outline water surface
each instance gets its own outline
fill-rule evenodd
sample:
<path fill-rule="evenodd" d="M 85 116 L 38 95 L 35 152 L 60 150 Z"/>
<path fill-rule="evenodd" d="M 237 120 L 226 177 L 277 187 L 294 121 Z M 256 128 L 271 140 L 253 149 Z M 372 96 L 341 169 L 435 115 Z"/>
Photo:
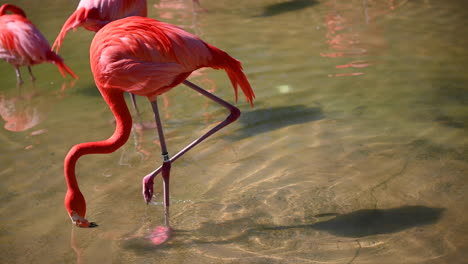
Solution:
<path fill-rule="evenodd" d="M 88 52 L 93 33 L 80 29 L 67 35 L 60 54 L 80 78 L 76 81 L 62 78 L 54 65 L 44 64 L 32 67 L 37 79 L 33 84 L 23 68 L 25 84 L 17 88 L 13 67 L 0 61 L 0 174 L 2 181 L 0 188 L 0 263 L 436 263 L 459 263 L 468 257 L 467 173 L 468 77 L 465 67 L 468 62 L 467 12 L 464 1 L 403 0 L 373 1 L 304 0 L 287 1 L 267 0 L 247 1 L 201 0 L 202 8 L 193 9 L 191 1 L 149 0 L 149 15 L 180 26 L 241 60 L 258 98 L 253 109 L 241 97 L 238 104 L 243 113 L 240 120 L 198 146 L 173 165 L 171 185 L 173 239 L 156 248 L 146 237 L 153 228 L 164 223 L 160 177 L 155 183 L 156 196 L 153 203 L 146 205 L 141 194 L 141 178 L 161 164 L 156 131 L 135 126 L 128 143 L 113 154 L 84 156 L 78 163 L 77 172 L 80 185 L 88 203 L 87 219 L 99 223 L 99 228 L 83 229 L 72 227 L 63 205 L 66 186 L 63 174 L 63 159 L 70 148 L 77 143 L 106 139 L 113 133 L 113 118 L 94 84 L 89 67 Z M 168 93 L 160 101 L 170 152 L 175 152 L 225 117 L 227 112 L 181 85 Z M 63 23 L 79 1 L 34 1 L 18 0 L 14 3 L 21 6 L 49 41 L 53 42 Z M 193 75 L 190 80 L 234 103 L 233 91 L 224 72 L 205 69 Z M 151 109 L 145 98 L 138 98 L 144 125 L 152 127 Z"/>

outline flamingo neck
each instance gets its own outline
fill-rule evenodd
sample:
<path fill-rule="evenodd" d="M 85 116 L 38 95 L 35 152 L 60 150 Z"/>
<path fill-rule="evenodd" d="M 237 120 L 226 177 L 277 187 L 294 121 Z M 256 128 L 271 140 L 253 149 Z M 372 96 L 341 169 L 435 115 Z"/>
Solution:
<path fill-rule="evenodd" d="M 77 161 L 81 156 L 89 154 L 101 154 L 112 153 L 125 144 L 129 137 L 132 126 L 132 119 L 124 98 L 124 94 L 122 91 L 109 89 L 101 89 L 101 94 L 113 113 L 116 121 L 115 131 L 111 137 L 102 141 L 83 143 L 73 146 L 66 156 L 64 164 L 64 173 L 69 191 L 80 192 L 76 177 L 75 169 Z"/>

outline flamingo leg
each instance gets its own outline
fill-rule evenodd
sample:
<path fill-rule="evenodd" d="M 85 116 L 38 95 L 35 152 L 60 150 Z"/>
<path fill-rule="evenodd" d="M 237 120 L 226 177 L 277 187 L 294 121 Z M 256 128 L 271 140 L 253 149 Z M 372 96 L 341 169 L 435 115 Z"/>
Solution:
<path fill-rule="evenodd" d="M 132 105 L 136 112 L 138 116 L 139 117 L 140 117 L 140 113 L 136 103 L 136 99 L 134 94 L 130 93 L 129 93 L 132 103 Z"/>
<path fill-rule="evenodd" d="M 21 77 L 21 73 L 19 67 L 15 66 L 15 71 L 17 79 L 17 83 L 19 84 L 23 84 L 23 81 Z"/>
<path fill-rule="evenodd" d="M 151 102 L 157 127 L 158 134 L 161 147 L 161 150 L 163 158 L 162 173 L 164 189 L 164 195 L 165 217 L 165 223 L 169 228 L 169 207 L 170 203 L 169 198 L 169 183 L 170 175 L 171 163 L 168 152 L 160 116 L 157 103 L 157 99 Z"/>
<path fill-rule="evenodd" d="M 31 77 L 31 81 L 35 81 L 36 79 L 32 72 L 31 66 L 28 66 L 28 70 Z"/>
<path fill-rule="evenodd" d="M 220 98 L 214 95 L 194 84 L 186 80 L 182 83 L 187 86 L 198 92 L 203 95 L 216 102 L 230 111 L 229 116 L 223 121 L 210 130 L 206 133 L 189 144 L 177 153 L 170 159 L 167 155 L 168 161 L 167 163 L 171 163 L 178 159 L 185 153 L 192 148 L 200 143 L 208 137 L 238 119 L 240 115 L 240 110 L 236 107 Z M 143 178 L 143 195 L 148 204 L 151 200 L 153 195 L 153 189 L 154 179 L 160 171 L 169 170 L 164 168 L 164 164 Z M 161 148 L 166 149 L 166 145 L 161 142 Z M 169 181 L 167 181 L 167 195 L 169 190 Z M 157 124 L 159 130 L 161 124 Z M 165 173 L 163 171 L 163 179 Z M 168 195 L 166 199 L 169 199 Z"/>

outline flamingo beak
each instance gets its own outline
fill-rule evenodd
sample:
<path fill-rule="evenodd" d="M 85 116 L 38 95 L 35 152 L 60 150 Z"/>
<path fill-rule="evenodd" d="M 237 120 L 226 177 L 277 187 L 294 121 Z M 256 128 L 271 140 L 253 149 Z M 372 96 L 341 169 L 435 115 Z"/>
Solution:
<path fill-rule="evenodd" d="M 80 216 L 74 211 L 73 210 L 70 216 L 72 223 L 79 227 L 89 228 L 93 228 L 99 226 L 94 222 L 90 222 L 84 218 Z"/>
<path fill-rule="evenodd" d="M 93 228 L 98 226 L 99 225 L 94 222 L 88 222 L 89 225 L 86 227 L 91 228 Z"/>
<path fill-rule="evenodd" d="M 85 228 L 93 228 L 98 226 L 95 222 L 91 222 L 85 221 L 87 222 L 80 221 L 76 221 L 74 224 L 77 226 Z"/>

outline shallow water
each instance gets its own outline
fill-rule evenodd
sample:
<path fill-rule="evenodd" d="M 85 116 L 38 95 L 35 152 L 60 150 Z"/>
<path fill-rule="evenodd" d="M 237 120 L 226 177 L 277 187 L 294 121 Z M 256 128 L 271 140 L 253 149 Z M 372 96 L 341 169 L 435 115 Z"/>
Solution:
<path fill-rule="evenodd" d="M 82 29 L 67 34 L 61 54 L 67 64 L 80 76 L 80 80 L 63 79 L 54 65 L 44 64 L 32 67 L 37 79 L 33 84 L 23 68 L 25 84 L 17 88 L 13 67 L 0 61 L 0 174 L 2 181 L 0 188 L 0 263 L 430 263 L 460 263 L 468 257 L 467 173 L 468 75 L 465 68 L 468 61 L 467 12 L 464 1 L 415 0 L 411 1 L 264 0 L 248 1 L 201 0 L 202 8 L 193 13 L 191 1 L 153 1 L 148 2 L 149 15 L 183 27 L 241 60 L 257 96 L 254 108 L 250 108 L 241 97 L 238 104 L 243 113 L 240 119 L 191 151 L 173 165 L 171 183 L 171 222 L 174 232 L 172 239 L 160 246 L 153 246 L 148 237 L 152 229 L 164 223 L 161 178 L 155 182 L 156 198 L 147 206 L 141 195 L 141 178 L 161 164 L 156 131 L 135 126 L 128 143 L 113 154 L 86 156 L 79 160 L 77 171 L 80 185 L 88 203 L 87 219 L 99 223 L 99 228 L 87 229 L 72 227 L 63 205 L 66 188 L 63 172 L 63 160 L 70 147 L 78 143 L 105 139 L 113 133 L 113 118 L 94 84 L 88 63 L 88 48 L 94 34 Z M 162 98 L 164 124 L 170 151 L 174 152 L 224 118 L 226 112 L 180 85 Z M 51 43 L 69 14 L 76 8 L 77 1 L 36 1 L 16 0 Z M 233 103 L 232 89 L 225 73 L 207 69 L 196 73 L 190 79 Z M 152 126 L 151 111 L 146 99 L 138 98 L 143 125 Z"/>

